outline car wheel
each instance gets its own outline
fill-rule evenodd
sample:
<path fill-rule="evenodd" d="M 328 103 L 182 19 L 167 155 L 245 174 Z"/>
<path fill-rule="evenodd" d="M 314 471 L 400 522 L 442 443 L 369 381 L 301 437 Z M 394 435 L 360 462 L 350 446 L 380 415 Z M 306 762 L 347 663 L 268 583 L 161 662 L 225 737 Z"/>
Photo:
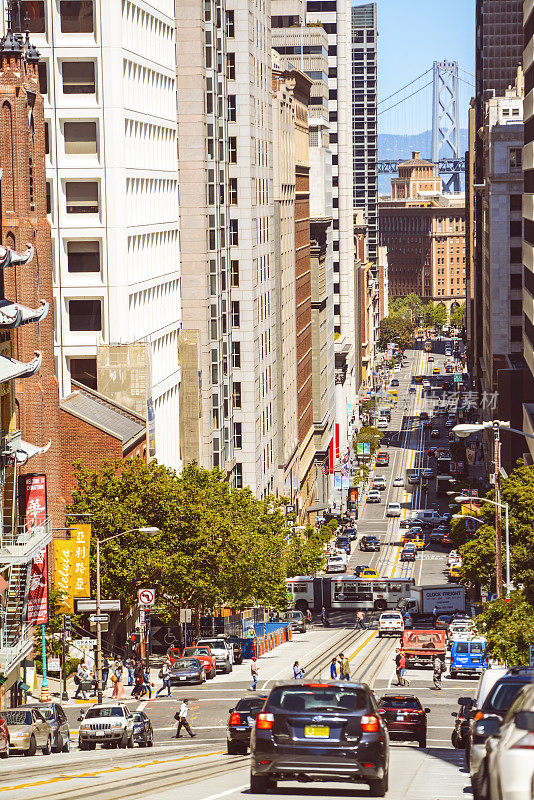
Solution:
<path fill-rule="evenodd" d="M 48 755 L 51 753 L 52 747 L 51 737 L 49 736 L 46 744 L 42 749 L 42 751 L 43 755 Z"/>
<path fill-rule="evenodd" d="M 427 740 L 426 735 L 423 737 L 422 737 L 418 740 L 420 749 L 421 748 L 426 748 L 427 746 Z"/>
<path fill-rule="evenodd" d="M 148 740 L 147 741 L 147 747 L 152 747 L 154 743 L 153 733 L 152 732 Z"/>
<path fill-rule="evenodd" d="M 36 752 L 37 748 L 36 740 L 34 735 L 32 735 L 30 741 L 28 749 L 23 752 L 27 756 L 34 756 Z"/>
<path fill-rule="evenodd" d="M 126 749 L 128 745 L 128 742 L 129 738 L 127 732 L 128 731 L 125 731 L 119 743 L 119 747 L 122 749 Z"/>
<path fill-rule="evenodd" d="M 378 638 L 382 638 L 382 633 L 380 632 L 378 632 Z"/>
<path fill-rule="evenodd" d="M 459 749 L 460 749 L 460 747 L 458 737 L 456 730 L 454 730 L 451 735 L 451 742 L 454 748 Z"/>
<path fill-rule="evenodd" d="M 266 776 L 260 775 L 255 775 L 251 773 L 250 778 L 250 792 L 258 794 L 265 794 L 271 789 L 276 788 L 276 782 L 272 779 Z"/>
<path fill-rule="evenodd" d="M 378 780 L 369 781 L 368 783 L 370 790 L 371 795 L 379 797 L 383 797 L 386 795 L 388 788 L 388 773 L 386 773 L 382 779 Z"/>
<path fill-rule="evenodd" d="M 63 746 L 62 751 L 62 752 L 69 753 L 71 748 L 70 737 L 70 735 L 66 740 Z"/>
<path fill-rule="evenodd" d="M 450 670 L 450 678 L 452 679 L 456 678 L 458 673 L 454 670 Z"/>
<path fill-rule="evenodd" d="M 0 758 L 5 759 L 9 758 L 10 752 L 10 746 L 9 739 L 6 744 L 6 746 L 5 750 L 0 753 Z"/>
<path fill-rule="evenodd" d="M 52 748 L 52 752 L 55 753 L 59 753 L 62 751 L 63 747 L 63 739 L 60 733 L 58 732 L 55 745 Z"/>
<path fill-rule="evenodd" d="M 228 674 L 232 672 L 233 668 L 232 664 L 229 662 L 228 662 L 225 669 L 225 673 Z"/>
<path fill-rule="evenodd" d="M 227 740 L 227 753 L 231 755 L 237 755 L 239 752 L 237 744 L 231 741 L 232 740 Z"/>
<path fill-rule="evenodd" d="M 130 750 L 131 749 L 134 747 L 134 741 L 133 732 L 132 734 L 127 740 L 127 746 Z"/>

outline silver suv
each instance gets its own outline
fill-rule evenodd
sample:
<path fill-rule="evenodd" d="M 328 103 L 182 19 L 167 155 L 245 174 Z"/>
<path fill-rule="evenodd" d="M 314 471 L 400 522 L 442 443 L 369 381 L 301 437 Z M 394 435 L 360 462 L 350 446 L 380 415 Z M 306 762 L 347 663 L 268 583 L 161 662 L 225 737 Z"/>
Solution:
<path fill-rule="evenodd" d="M 196 642 L 196 647 L 204 646 L 208 646 L 215 657 L 216 661 L 216 669 L 228 674 L 232 672 L 233 666 L 233 645 L 229 644 L 224 637 L 217 637 L 209 638 L 205 637 L 200 639 Z"/>
<path fill-rule="evenodd" d="M 120 703 L 108 703 L 100 705 L 96 704 L 88 708 L 84 715 L 79 717 L 79 750 L 94 750 L 98 742 L 107 747 L 133 748 L 134 744 L 133 733 L 134 725 L 133 716 L 127 706 Z"/>

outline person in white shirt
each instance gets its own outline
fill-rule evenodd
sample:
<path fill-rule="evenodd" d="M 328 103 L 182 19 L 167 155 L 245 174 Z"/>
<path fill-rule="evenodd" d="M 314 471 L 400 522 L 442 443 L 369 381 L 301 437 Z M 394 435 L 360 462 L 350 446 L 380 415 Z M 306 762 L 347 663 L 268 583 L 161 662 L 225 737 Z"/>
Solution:
<path fill-rule="evenodd" d="M 191 738 L 193 738 L 197 735 L 192 732 L 187 719 L 189 710 L 188 699 L 184 699 L 181 705 L 179 711 L 175 715 L 175 717 L 178 721 L 178 725 L 177 729 L 176 738 L 181 738 L 181 732 L 182 726 L 188 732 Z"/>

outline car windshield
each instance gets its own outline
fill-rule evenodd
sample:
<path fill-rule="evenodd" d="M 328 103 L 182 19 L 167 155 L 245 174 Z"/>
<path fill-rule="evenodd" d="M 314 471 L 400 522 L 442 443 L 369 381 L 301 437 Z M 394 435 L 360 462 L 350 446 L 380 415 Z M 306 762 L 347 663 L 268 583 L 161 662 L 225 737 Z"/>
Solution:
<path fill-rule="evenodd" d="M 191 656 L 209 656 L 209 648 L 205 647 L 206 648 L 200 647 L 190 647 L 184 649 L 184 655 Z"/>
<path fill-rule="evenodd" d="M 12 710 L 10 711 L 2 711 L 1 715 L 5 721 L 9 725 L 32 725 L 32 716 L 30 711 L 18 711 Z"/>
<path fill-rule="evenodd" d="M 380 619 L 383 620 L 400 620 L 400 618 L 401 618 L 399 614 L 383 614 Z"/>
<path fill-rule="evenodd" d="M 142 723 L 144 721 L 144 717 L 142 713 L 140 712 L 134 712 L 133 714 L 133 718 L 134 722 L 138 723 Z"/>
<path fill-rule="evenodd" d="M 85 719 L 97 718 L 120 717 L 124 717 L 124 710 L 120 707 L 102 707 L 98 708 L 92 708 L 88 710 L 85 716 Z"/>
<path fill-rule="evenodd" d="M 192 659 L 181 659 L 174 662 L 172 666 L 172 670 L 189 669 L 196 669 L 200 667 L 200 662 L 196 659 L 190 658 Z"/>
<path fill-rule="evenodd" d="M 419 710 L 422 708 L 419 699 L 415 698 L 396 696 L 398 697 L 384 697 L 379 700 L 379 708 L 406 709 L 415 709 Z"/>
<path fill-rule="evenodd" d="M 276 707 L 286 711 L 314 713 L 324 711 L 340 712 L 359 711 L 366 709 L 368 705 L 368 700 L 365 692 L 360 689 L 351 687 L 342 687 L 325 684 L 304 684 L 297 686 L 286 686 L 273 689 L 267 704 L 268 707 Z"/>
<path fill-rule="evenodd" d="M 498 712 L 507 712 L 521 689 L 531 681 L 520 682 L 518 681 L 505 681 L 497 683 L 483 705 L 483 710 L 492 709 Z"/>
<path fill-rule="evenodd" d="M 222 641 L 216 640 L 212 640 L 208 641 L 202 643 L 208 647 L 212 650 L 216 650 L 225 649 L 224 643 Z"/>
<path fill-rule="evenodd" d="M 256 713 L 262 708 L 266 698 L 266 696 L 258 698 L 243 699 L 238 702 L 235 708 L 236 712 L 249 713 Z"/>

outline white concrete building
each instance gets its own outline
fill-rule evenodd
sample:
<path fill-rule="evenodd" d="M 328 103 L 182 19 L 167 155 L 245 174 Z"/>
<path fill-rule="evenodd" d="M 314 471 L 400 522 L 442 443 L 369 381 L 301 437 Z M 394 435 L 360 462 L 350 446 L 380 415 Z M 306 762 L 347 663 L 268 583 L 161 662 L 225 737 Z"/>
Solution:
<path fill-rule="evenodd" d="M 84 0 L 78 3 L 41 0 L 21 3 L 23 13 L 29 12 L 32 39 L 42 55 L 42 82 L 48 131 L 47 172 L 55 263 L 54 283 L 56 368 L 62 397 L 71 391 L 71 378 L 97 389 L 97 349 L 100 344 L 123 344 L 143 341 L 151 344 L 151 394 L 156 416 L 156 457 L 166 465 L 177 468 L 181 465 L 178 430 L 180 369 L 177 359 L 181 309 L 179 211 L 176 116 L 175 33 L 174 0 Z"/>

